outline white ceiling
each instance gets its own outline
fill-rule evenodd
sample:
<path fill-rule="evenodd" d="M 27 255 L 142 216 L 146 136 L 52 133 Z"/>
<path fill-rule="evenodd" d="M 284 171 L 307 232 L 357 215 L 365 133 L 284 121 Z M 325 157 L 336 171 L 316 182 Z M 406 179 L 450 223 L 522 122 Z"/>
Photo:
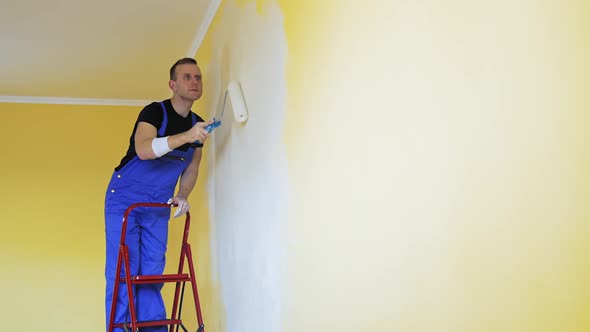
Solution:
<path fill-rule="evenodd" d="M 0 101 L 42 98 L 71 98 L 120 100 L 124 103 L 133 100 L 149 100 L 168 96 L 168 70 L 174 61 L 185 56 L 194 57 L 199 46 L 219 5 L 220 0 L 103 0 L 99 1 L 77 0 L 15 0 L 3 2 L 0 12 Z"/>

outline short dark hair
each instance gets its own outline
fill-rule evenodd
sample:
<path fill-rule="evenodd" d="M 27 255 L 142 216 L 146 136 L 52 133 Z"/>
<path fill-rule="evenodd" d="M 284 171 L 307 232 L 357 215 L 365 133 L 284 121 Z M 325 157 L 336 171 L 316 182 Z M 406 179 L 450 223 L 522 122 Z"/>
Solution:
<path fill-rule="evenodd" d="M 186 57 L 181 59 L 180 59 L 174 63 L 172 67 L 170 69 L 170 80 L 176 80 L 176 68 L 178 65 L 187 64 L 192 64 L 197 65 L 197 61 L 195 59 Z"/>

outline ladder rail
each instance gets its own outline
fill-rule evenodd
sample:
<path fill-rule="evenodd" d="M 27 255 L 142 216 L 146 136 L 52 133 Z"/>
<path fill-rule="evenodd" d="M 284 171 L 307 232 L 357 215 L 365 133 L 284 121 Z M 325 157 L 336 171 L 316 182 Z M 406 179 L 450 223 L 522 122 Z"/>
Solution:
<path fill-rule="evenodd" d="M 179 261 L 178 274 L 183 274 L 184 265 L 185 261 L 186 253 L 186 246 L 188 243 L 188 236 L 190 228 L 190 216 L 187 212 L 187 216 L 183 233 L 183 238 L 181 246 L 180 257 Z M 181 284 L 177 283 L 175 289 L 172 312 L 171 314 L 171 318 L 176 319 L 180 319 L 180 312 L 178 309 L 179 305 L 180 285 Z M 169 332 L 173 332 L 175 326 L 171 325 L 169 331 Z M 191 278 L 194 279 L 194 275 L 190 275 Z"/>

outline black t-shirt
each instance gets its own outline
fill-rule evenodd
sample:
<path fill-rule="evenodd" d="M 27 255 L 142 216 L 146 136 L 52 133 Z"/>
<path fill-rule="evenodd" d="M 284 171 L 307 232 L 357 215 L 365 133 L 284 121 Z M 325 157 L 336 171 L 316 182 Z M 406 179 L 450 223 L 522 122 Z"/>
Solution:
<path fill-rule="evenodd" d="M 122 159 L 120 163 L 115 169 L 117 171 L 119 170 L 137 155 L 135 149 L 134 139 L 137 128 L 139 122 L 146 122 L 152 124 L 158 131 L 162 124 L 164 118 L 163 114 L 163 110 L 159 102 L 154 102 L 143 108 L 139 115 L 130 138 L 130 144 L 126 154 Z M 178 134 L 186 131 L 193 127 L 192 111 L 190 111 L 186 118 L 178 114 L 173 108 L 170 98 L 164 101 L 167 114 L 167 123 L 165 132 L 163 137 Z M 187 151 L 191 144 L 188 143 L 176 148 L 178 150 Z M 195 114 L 197 122 L 203 122 L 204 120 L 199 116 Z M 196 147 L 202 147 L 202 144 L 197 144 Z"/>

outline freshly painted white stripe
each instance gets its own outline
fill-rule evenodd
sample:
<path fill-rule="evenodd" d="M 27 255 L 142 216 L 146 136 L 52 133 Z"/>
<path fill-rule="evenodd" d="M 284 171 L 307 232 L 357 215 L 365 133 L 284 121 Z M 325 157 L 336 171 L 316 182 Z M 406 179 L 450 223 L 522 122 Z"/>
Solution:
<path fill-rule="evenodd" d="M 199 27 L 194 39 L 190 50 L 188 51 L 187 56 L 188 57 L 194 58 L 196 55 L 213 19 L 221 3 L 221 0 L 212 0 L 208 8 L 202 23 Z"/>
<path fill-rule="evenodd" d="M 219 10 L 216 25 L 209 28 L 207 44 L 215 55 L 229 48 L 227 56 L 213 56 L 203 72 L 208 79 L 211 113 L 222 105 L 229 80 L 239 82 L 246 106 L 251 113 L 247 123 L 241 124 L 235 122 L 230 109 L 233 105 L 227 100 L 225 116 L 219 115 L 224 124 L 213 133 L 209 143 L 207 189 L 209 203 L 212 276 L 219 286 L 225 317 L 222 323 L 226 332 L 244 331 L 244 326 L 255 326 L 258 332 L 279 332 L 287 315 L 285 283 L 289 276 L 285 272 L 290 258 L 289 243 L 295 237 L 289 237 L 292 194 L 290 186 L 287 156 L 283 139 L 287 104 L 287 83 L 286 74 L 288 51 L 282 11 L 275 0 L 264 8 L 264 15 L 259 15 L 255 1 L 240 6 L 234 1 L 226 1 Z M 221 71 L 227 75 L 215 75 Z"/>
<path fill-rule="evenodd" d="M 0 103 L 17 103 L 40 104 L 62 104 L 85 105 L 95 105 L 118 106 L 144 106 L 152 102 L 148 100 L 138 100 L 116 99 L 107 99 L 85 98 L 54 97 L 18 96 L 0 96 Z"/>

